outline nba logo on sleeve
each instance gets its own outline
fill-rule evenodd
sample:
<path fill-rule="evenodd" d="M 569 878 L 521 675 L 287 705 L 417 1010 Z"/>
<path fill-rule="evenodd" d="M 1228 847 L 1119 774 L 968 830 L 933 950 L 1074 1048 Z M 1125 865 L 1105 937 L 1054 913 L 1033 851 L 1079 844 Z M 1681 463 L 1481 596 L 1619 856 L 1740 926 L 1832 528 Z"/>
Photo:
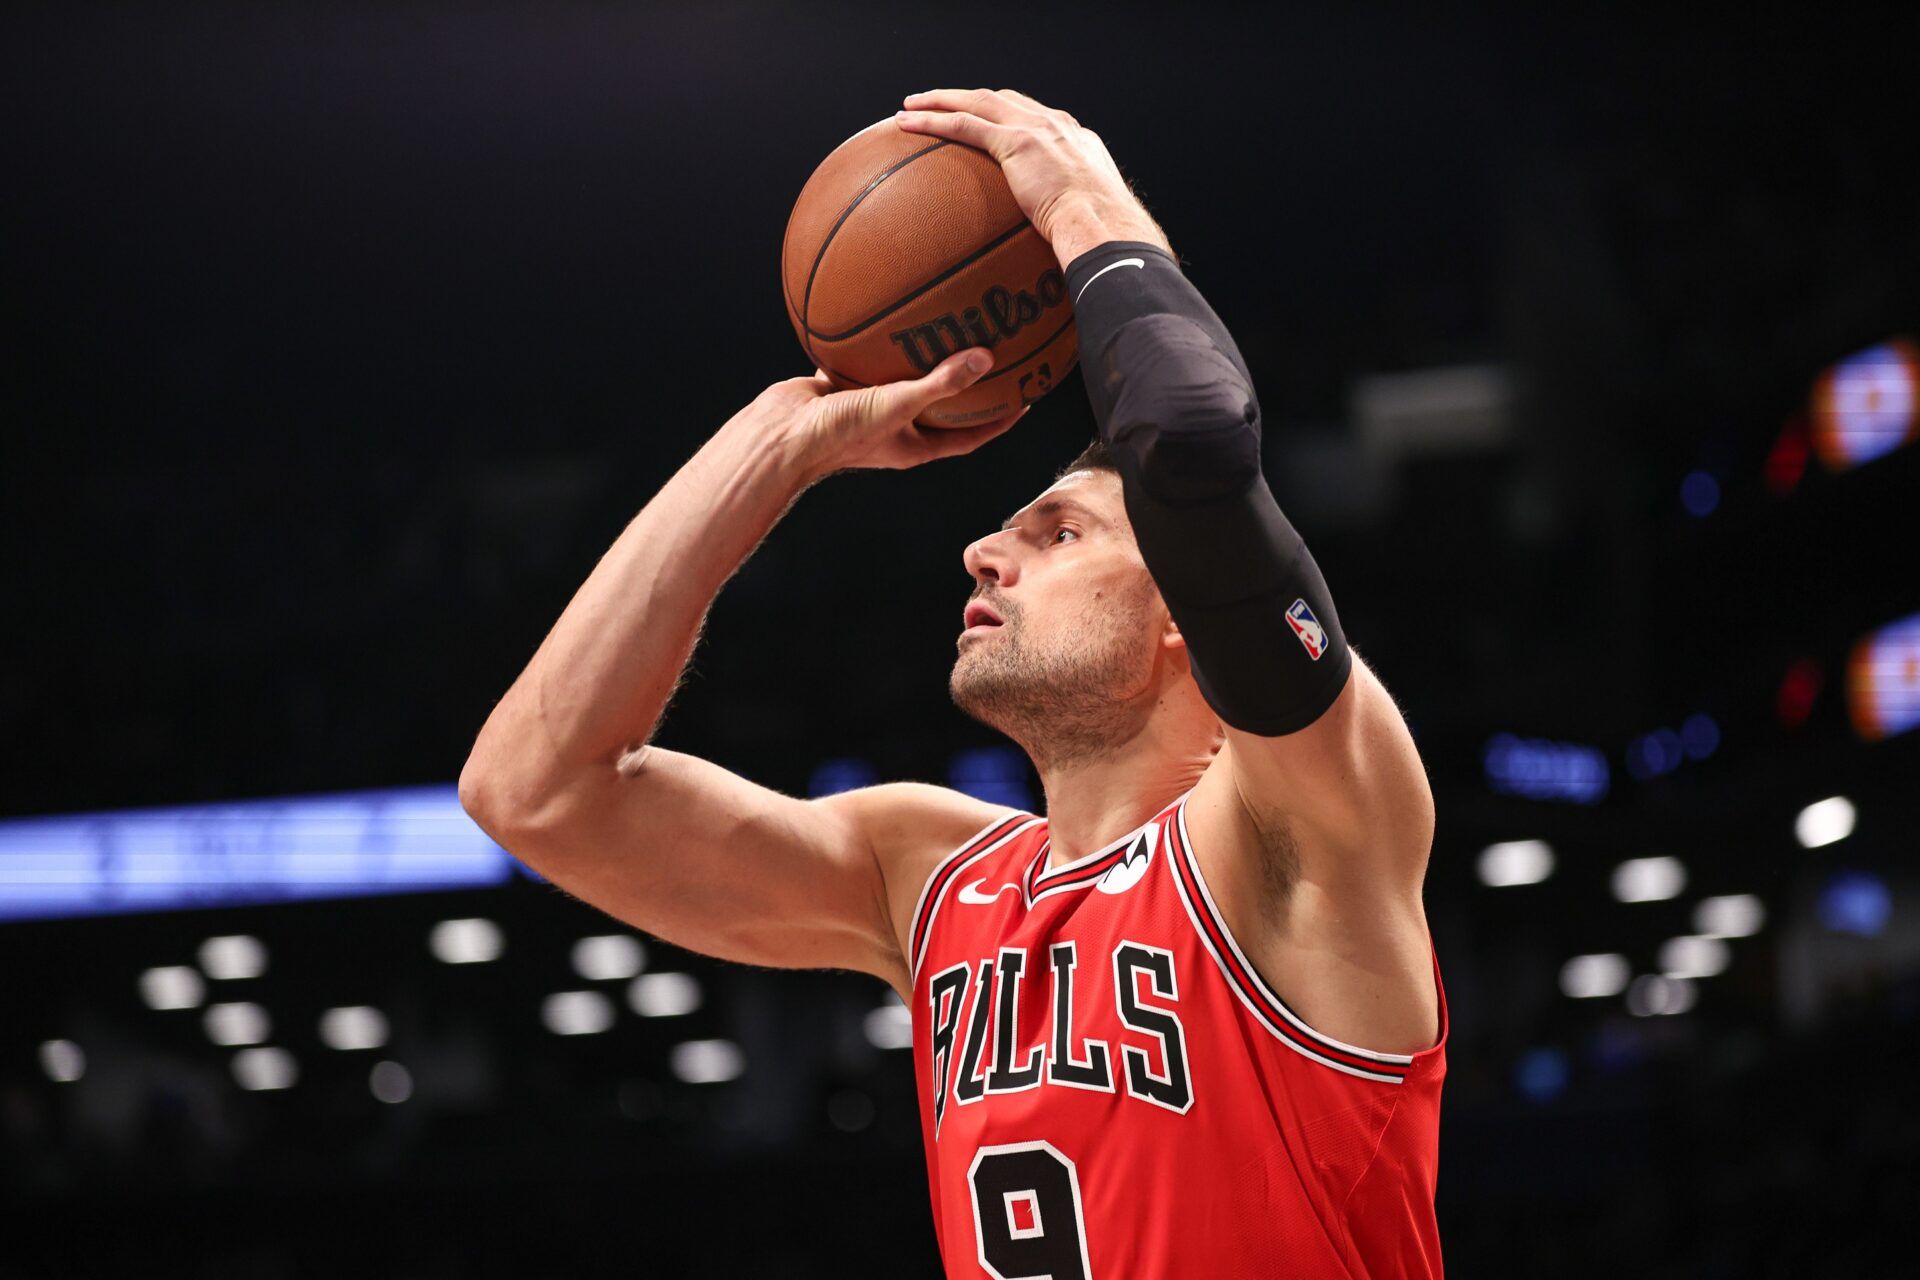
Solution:
<path fill-rule="evenodd" d="M 1325 651 L 1327 642 L 1325 631 L 1303 598 L 1296 600 L 1287 611 L 1287 622 L 1301 642 L 1312 660 L 1317 661 Z"/>

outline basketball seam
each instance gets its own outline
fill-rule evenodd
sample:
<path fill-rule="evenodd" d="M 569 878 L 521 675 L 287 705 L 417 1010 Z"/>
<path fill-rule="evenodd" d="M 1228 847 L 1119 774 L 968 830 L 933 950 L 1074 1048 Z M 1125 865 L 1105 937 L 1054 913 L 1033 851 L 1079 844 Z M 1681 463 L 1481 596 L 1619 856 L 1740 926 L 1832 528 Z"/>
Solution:
<path fill-rule="evenodd" d="M 811 293 L 822 260 L 835 235 L 857 206 L 888 178 L 915 160 L 949 144 L 949 140 L 941 139 L 900 159 L 873 178 L 840 213 L 822 241 L 810 270 L 800 314 L 801 326 L 807 337 L 808 356 L 813 357 L 812 332 L 809 321 Z"/>
<path fill-rule="evenodd" d="M 808 333 L 821 341 L 831 343 L 843 341 L 859 334 L 966 268 L 976 263 L 1010 240 L 1024 229 L 1030 229 L 1030 224 L 1023 220 L 936 276 L 917 285 L 909 293 L 885 306 L 877 312 L 851 329 L 831 334 L 815 331 L 808 324 Z"/>

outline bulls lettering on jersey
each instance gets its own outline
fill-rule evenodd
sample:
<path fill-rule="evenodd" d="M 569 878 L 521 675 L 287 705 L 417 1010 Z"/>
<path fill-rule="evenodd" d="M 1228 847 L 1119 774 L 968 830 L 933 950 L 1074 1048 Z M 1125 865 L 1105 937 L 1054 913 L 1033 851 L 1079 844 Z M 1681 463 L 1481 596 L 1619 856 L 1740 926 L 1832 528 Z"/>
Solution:
<path fill-rule="evenodd" d="M 1442 1271 L 1433 1206 L 1447 1011 L 1440 991 L 1441 1042 L 1417 1055 L 1377 1053 L 1318 1034 L 1283 1004 L 1249 963 L 1216 909 L 1185 831 L 1185 794 L 1141 828 L 1068 866 L 1049 869 L 1046 820 L 1014 813 L 984 829 L 935 868 L 912 919 L 913 1042 L 936 1230 L 949 1277 L 1133 1280 L 1174 1276 L 1439 1277 Z"/>

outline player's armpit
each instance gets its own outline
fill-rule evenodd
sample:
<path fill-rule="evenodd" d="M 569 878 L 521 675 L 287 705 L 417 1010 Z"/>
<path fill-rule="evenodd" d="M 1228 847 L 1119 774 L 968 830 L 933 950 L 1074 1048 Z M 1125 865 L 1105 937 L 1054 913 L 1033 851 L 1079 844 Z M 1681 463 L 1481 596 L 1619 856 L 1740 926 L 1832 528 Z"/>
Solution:
<path fill-rule="evenodd" d="M 902 935 L 925 877 L 936 860 L 1003 810 L 948 789 L 917 783 L 886 784 L 813 800 L 791 798 L 694 756 L 648 746 L 613 768 L 578 777 L 534 814 L 515 814 L 489 804 L 483 781 L 462 788 L 470 812 L 500 843 L 563 890 L 671 944 L 726 960 L 784 968 L 837 968 L 874 974 L 905 993 L 909 982 Z"/>
<path fill-rule="evenodd" d="M 1281 819 L 1292 832 L 1296 855 L 1317 881 L 1337 892 L 1343 885 L 1361 893 L 1411 892 L 1416 900 L 1425 876 L 1435 825 L 1434 801 L 1426 772 L 1406 723 L 1388 691 L 1355 652 L 1350 677 L 1329 709 L 1305 729 L 1271 738 L 1228 727 L 1218 766 L 1228 769 L 1237 795 L 1253 821 Z"/>

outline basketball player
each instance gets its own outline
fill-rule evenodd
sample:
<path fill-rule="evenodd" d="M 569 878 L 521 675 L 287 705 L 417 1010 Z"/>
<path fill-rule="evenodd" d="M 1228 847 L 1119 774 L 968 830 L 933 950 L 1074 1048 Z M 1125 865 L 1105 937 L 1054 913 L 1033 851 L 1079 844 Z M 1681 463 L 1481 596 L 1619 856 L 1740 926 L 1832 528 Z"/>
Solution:
<path fill-rule="evenodd" d="M 488 832 L 566 890 L 674 944 L 743 963 L 861 970 L 887 981 L 909 1006 L 938 1244 L 950 1277 L 1435 1277 L 1442 1271 L 1433 1206 L 1446 1012 L 1421 898 L 1435 815 L 1423 767 L 1393 699 L 1346 641 L 1326 583 L 1261 475 L 1258 409 L 1245 362 L 1092 131 L 1017 92 L 975 90 L 909 96 L 899 127 L 973 145 L 991 154 L 1065 270 L 1100 439 L 1037 498 L 963 551 L 973 583 L 949 688 L 958 706 L 1023 746 L 1043 780 L 1046 817 L 1011 811 L 937 786 L 902 781 L 807 801 L 776 794 L 709 762 L 649 745 L 716 593 L 806 487 L 844 468 L 901 468 L 972 450 L 1013 424 L 926 430 L 913 417 L 990 367 L 987 350 L 959 351 L 920 380 L 842 393 L 820 376 L 778 382 L 725 424 L 648 504 L 600 562 L 487 723 L 461 779 L 462 802 Z"/>

